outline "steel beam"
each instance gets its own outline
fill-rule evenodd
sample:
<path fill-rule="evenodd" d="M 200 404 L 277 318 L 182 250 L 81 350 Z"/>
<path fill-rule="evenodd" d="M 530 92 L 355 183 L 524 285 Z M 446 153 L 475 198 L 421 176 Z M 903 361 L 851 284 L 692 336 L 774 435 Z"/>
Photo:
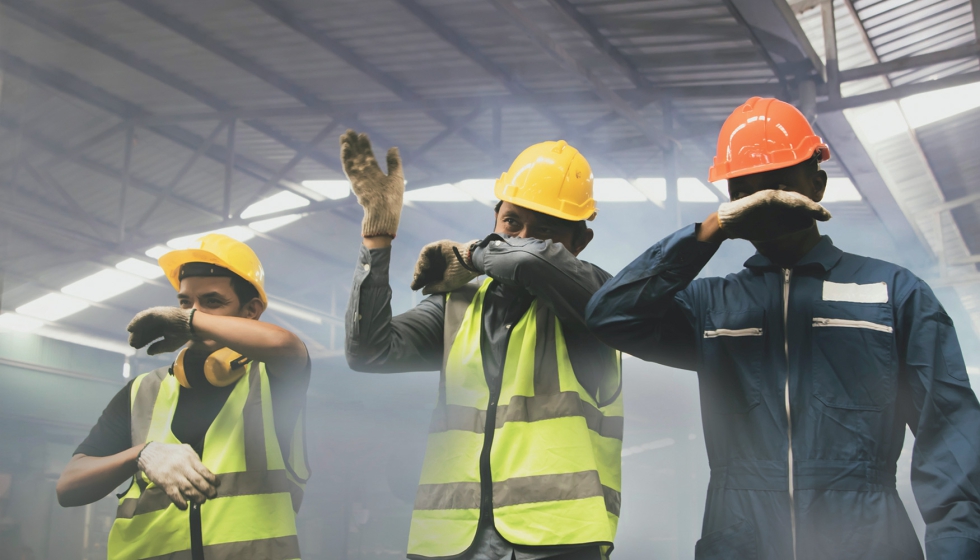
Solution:
<path fill-rule="evenodd" d="M 934 65 L 977 56 L 980 52 L 980 44 L 970 43 L 944 50 L 920 55 L 908 56 L 881 63 L 874 64 L 867 66 L 841 71 L 840 78 L 842 82 L 858 80 Z"/>
<path fill-rule="evenodd" d="M 510 0 L 490 0 L 498 9 L 509 16 L 524 32 L 560 65 L 567 70 L 576 74 L 590 84 L 592 90 L 616 112 L 635 127 L 655 145 L 663 149 L 666 144 L 662 132 L 655 129 L 640 112 L 635 109 L 629 102 L 620 96 L 580 60 L 567 51 L 564 47 L 553 40 L 551 36 Z"/>
<path fill-rule="evenodd" d="M 206 90 L 173 73 L 152 61 L 141 57 L 117 44 L 110 41 L 100 34 L 94 33 L 55 13 L 28 0 L 0 0 L 0 4 L 14 9 L 8 13 L 16 17 L 22 14 L 18 19 L 23 23 L 36 29 L 46 35 L 57 33 L 123 64 L 172 88 L 183 93 L 216 111 L 241 111 L 237 107 Z M 273 127 L 259 120 L 250 120 L 245 122 L 248 126 L 291 149 L 297 149 L 298 143 Z M 342 172 L 335 155 L 331 154 L 313 153 L 310 157 L 326 167 Z M 241 118 L 236 115 L 225 115 L 218 119 Z"/>
<path fill-rule="evenodd" d="M 841 98 L 836 23 L 834 8 L 834 0 L 825 0 L 821 5 L 822 26 L 825 42 L 826 80 L 829 99 L 833 101 L 839 100 Z"/>
<path fill-rule="evenodd" d="M 824 101 L 817 104 L 818 113 L 824 113 L 865 106 L 888 101 L 893 101 L 913 95 L 974 83 L 980 81 L 980 71 L 967 72 L 924 82 L 906 84 L 875 92 L 843 98 L 835 101 Z"/>
<path fill-rule="evenodd" d="M 73 198 L 64 187 L 48 173 L 43 173 L 27 161 L 23 161 L 21 164 L 27 172 L 35 181 L 52 189 L 66 202 L 73 213 L 77 218 L 81 220 L 99 237 L 103 236 L 103 231 L 100 226 L 105 226 L 98 222 L 86 211 L 82 208 L 74 197 Z"/>
<path fill-rule="evenodd" d="M 321 98 L 315 93 L 285 76 L 263 65 L 253 58 L 226 45 L 209 34 L 204 29 L 165 10 L 151 0 L 118 0 L 123 4 L 204 49 L 234 65 L 243 71 L 271 85 L 309 107 L 320 108 L 332 117 L 360 131 L 369 133 L 376 143 L 393 146 L 397 144 L 380 131 L 368 125 L 353 115 L 340 113 L 333 109 L 331 103 Z M 414 165 L 430 173 L 439 168 L 430 162 L 421 159 L 417 161 L 406 162 Z"/>
<path fill-rule="evenodd" d="M 409 86 L 370 62 L 340 42 L 291 11 L 276 0 L 250 0 L 267 14 L 281 23 L 299 33 L 369 77 L 405 101 L 419 101 L 424 98 Z M 457 127 L 458 120 L 440 110 L 428 110 L 426 114 L 448 129 L 452 128 L 459 136 L 477 148 L 492 156 L 493 145 L 466 127 Z M 417 150 L 411 153 L 414 158 L 422 154 Z"/>

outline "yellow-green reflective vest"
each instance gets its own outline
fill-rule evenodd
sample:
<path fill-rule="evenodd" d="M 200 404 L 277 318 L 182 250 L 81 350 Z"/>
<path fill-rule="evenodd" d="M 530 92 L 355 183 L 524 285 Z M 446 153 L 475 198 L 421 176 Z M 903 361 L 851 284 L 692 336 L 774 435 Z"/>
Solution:
<path fill-rule="evenodd" d="M 408 552 L 413 559 L 455 556 L 467 550 L 474 540 L 480 519 L 481 493 L 480 457 L 487 437 L 492 437 L 490 449 L 493 519 L 497 531 L 512 544 L 534 546 L 567 545 L 595 543 L 608 550 L 616 534 L 620 504 L 623 419 L 620 354 L 609 348 L 607 371 L 601 372 L 603 381 L 597 395 L 591 394 L 579 383 L 570 362 L 560 324 L 552 311 L 535 299 L 527 313 L 511 329 L 496 407 L 492 403 L 481 354 L 481 328 L 484 296 L 490 279 L 477 290 L 475 284 L 446 297 L 446 350 L 438 404 L 434 414 L 410 528 Z"/>
<path fill-rule="evenodd" d="M 295 520 L 308 474 L 305 456 L 302 414 L 294 427 L 289 460 L 285 461 L 276 435 L 268 377 L 264 364 L 249 363 L 247 372 L 236 384 L 205 435 L 202 462 L 219 480 L 218 496 L 200 505 L 201 532 L 205 557 L 209 560 L 292 560 L 300 557 Z M 129 488 L 120 498 L 116 518 L 109 535 L 107 560 L 132 560 L 143 559 L 192 560 L 189 510 L 180 511 L 164 492 L 139 472 Z M 166 367 L 136 377 L 131 390 L 131 428 L 133 445 L 151 441 L 180 443 L 170 430 L 179 394 L 179 383 Z"/>

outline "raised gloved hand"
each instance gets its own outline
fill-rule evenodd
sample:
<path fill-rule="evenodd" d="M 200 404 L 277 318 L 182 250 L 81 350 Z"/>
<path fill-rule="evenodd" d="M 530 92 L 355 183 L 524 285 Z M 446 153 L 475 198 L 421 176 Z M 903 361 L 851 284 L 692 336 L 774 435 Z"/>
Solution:
<path fill-rule="evenodd" d="M 340 137 L 342 165 L 359 203 L 364 208 L 364 218 L 362 224 L 362 237 L 386 236 L 395 237 L 399 223 L 403 200 L 405 181 L 398 149 L 394 147 L 387 151 L 387 176 L 382 172 L 373 153 L 368 136 L 364 133 L 358 134 L 351 129 Z"/>
<path fill-rule="evenodd" d="M 147 478 L 162 489 L 179 509 L 186 509 L 188 501 L 200 504 L 217 496 L 218 478 L 203 465 L 194 449 L 186 444 L 172 444 L 153 441 L 146 445 L 138 456 L 138 469 L 146 474 Z"/>
<path fill-rule="evenodd" d="M 194 310 L 187 310 L 176 307 L 159 306 L 147 309 L 137 314 L 128 325 L 127 329 L 130 333 L 129 344 L 135 348 L 141 348 L 147 344 L 159 338 L 164 339 L 153 343 L 147 350 L 147 354 L 152 355 L 174 351 L 185 345 L 193 336 L 193 328 L 192 323 Z"/>
<path fill-rule="evenodd" d="M 416 264 L 411 289 L 416 290 L 422 288 L 424 294 L 443 293 L 452 291 L 463 286 L 479 275 L 472 267 L 470 248 L 477 244 L 479 240 L 471 241 L 467 243 L 458 243 L 447 240 L 442 240 L 426 245 L 422 250 Z"/>
<path fill-rule="evenodd" d="M 804 195 L 795 192 L 782 190 L 762 190 L 738 200 L 721 204 L 718 211 L 719 226 L 729 237 L 757 241 L 772 239 L 786 234 L 805 229 L 813 225 L 814 220 L 827 221 L 832 217 L 825 208 Z"/>

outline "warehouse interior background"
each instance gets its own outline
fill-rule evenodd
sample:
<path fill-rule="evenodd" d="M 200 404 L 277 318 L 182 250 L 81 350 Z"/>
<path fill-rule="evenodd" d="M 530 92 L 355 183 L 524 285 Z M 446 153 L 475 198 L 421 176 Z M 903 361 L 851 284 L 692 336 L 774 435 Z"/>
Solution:
<path fill-rule="evenodd" d="M 396 314 L 420 300 L 408 287 L 416 256 L 425 243 L 446 238 L 463 242 L 492 231 L 493 182 L 523 148 L 538 141 L 564 139 L 582 151 L 594 168 L 599 209 L 593 244 L 580 256 L 614 273 L 661 237 L 712 212 L 726 197 L 726 186 L 706 181 L 719 127 L 731 110 L 752 95 L 778 97 L 798 105 L 832 148 L 827 206 L 835 217 L 822 228 L 844 250 L 900 263 L 931 283 L 954 320 L 974 386 L 980 385 L 980 162 L 975 154 L 980 131 L 979 0 L 211 0 L 0 0 L 0 558 L 63 560 L 103 559 L 116 498 L 79 508 L 58 507 L 53 487 L 63 467 L 111 398 L 132 376 L 168 363 L 127 347 L 124 327 L 138 310 L 177 301 L 154 258 L 207 232 L 220 231 L 250 243 L 265 265 L 270 306 L 264 318 L 300 334 L 315 360 L 306 410 L 312 475 L 298 523 L 306 559 L 373 560 L 402 558 L 438 373 L 374 375 L 350 372 L 343 355 L 343 319 L 358 247 L 361 213 L 340 167 L 337 138 L 347 127 L 369 133 L 377 151 L 398 145 L 405 161 L 408 192 L 390 271 Z M 696 375 L 625 358 L 624 498 L 615 558 L 690 559 L 700 530 L 708 471 L 702 436 Z M 736 271 L 753 250 L 746 242 L 729 242 L 703 273 L 711 276 Z M 921 536 L 922 524 L 908 485 L 911 435 L 898 472 L 899 488 Z"/>

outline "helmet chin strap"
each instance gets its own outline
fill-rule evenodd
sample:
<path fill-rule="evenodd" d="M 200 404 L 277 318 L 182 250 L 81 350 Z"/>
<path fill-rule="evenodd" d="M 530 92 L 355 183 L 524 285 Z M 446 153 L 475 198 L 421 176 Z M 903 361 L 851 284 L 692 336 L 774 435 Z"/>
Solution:
<path fill-rule="evenodd" d="M 247 372 L 245 367 L 251 360 L 228 348 L 224 347 L 214 351 L 206 358 L 203 369 L 205 377 L 212 386 L 219 387 L 224 387 L 236 382 Z M 187 376 L 184 364 L 184 359 L 188 348 L 183 348 L 176 358 L 171 371 L 182 387 L 192 388 Z"/>

